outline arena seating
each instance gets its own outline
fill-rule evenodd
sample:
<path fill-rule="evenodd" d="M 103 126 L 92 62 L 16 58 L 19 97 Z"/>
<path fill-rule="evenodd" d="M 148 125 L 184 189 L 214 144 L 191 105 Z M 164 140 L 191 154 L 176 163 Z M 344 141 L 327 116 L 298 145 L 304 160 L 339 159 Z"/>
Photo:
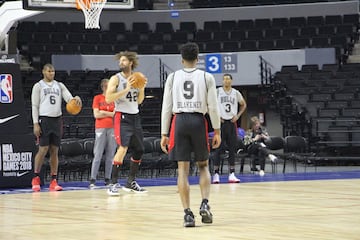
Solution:
<path fill-rule="evenodd" d="M 250 51 L 307 48 L 321 48 L 334 47 L 338 58 L 352 50 L 354 42 L 358 39 L 359 19 L 359 14 L 350 14 L 348 15 L 338 15 L 280 18 L 216 21 L 205 21 L 203 26 L 196 26 L 195 22 L 181 22 L 178 29 L 174 28 L 171 22 L 157 22 L 155 28 L 151 30 L 147 22 L 134 22 L 131 29 L 126 29 L 124 22 L 111 22 L 107 30 L 97 30 L 85 31 L 82 23 L 73 22 L 69 24 L 62 22 L 31 22 L 25 21 L 20 23 L 17 29 L 18 39 L 18 48 L 22 54 L 30 59 L 34 67 L 38 68 L 51 59 L 51 55 L 59 53 L 78 54 L 112 54 L 120 50 L 129 49 L 136 51 L 140 54 L 160 54 L 177 53 L 180 45 L 188 41 L 194 41 L 198 43 L 202 52 L 217 52 Z"/>
<path fill-rule="evenodd" d="M 324 65 L 321 70 L 317 65 L 302 66 L 302 70 L 298 70 L 296 66 L 283 66 L 282 70 L 275 74 L 275 88 L 286 92 L 278 99 L 279 103 L 279 109 L 283 123 L 286 135 L 294 134 L 305 136 L 309 139 L 310 144 L 315 143 L 312 147 L 321 148 L 334 154 L 357 154 L 356 149 L 351 147 L 359 145 L 358 130 L 357 130 L 360 125 L 360 109 L 358 104 L 360 88 L 359 80 L 360 72 L 358 63 L 346 64 L 339 67 L 335 65 Z"/>
<path fill-rule="evenodd" d="M 292 4 L 306 3 L 321 2 L 328 2 L 328 0 L 192 0 L 189 4 L 191 8 L 210 8 L 231 7 L 252 6 L 267 5 L 271 5 Z"/>

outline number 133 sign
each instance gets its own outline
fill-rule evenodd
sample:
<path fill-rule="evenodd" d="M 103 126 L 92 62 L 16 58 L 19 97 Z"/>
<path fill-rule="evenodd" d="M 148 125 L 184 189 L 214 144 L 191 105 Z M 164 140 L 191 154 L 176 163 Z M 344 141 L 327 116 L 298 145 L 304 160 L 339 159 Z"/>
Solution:
<path fill-rule="evenodd" d="M 237 55 L 235 54 L 207 54 L 205 57 L 206 71 L 210 73 L 236 73 L 237 71 Z"/>

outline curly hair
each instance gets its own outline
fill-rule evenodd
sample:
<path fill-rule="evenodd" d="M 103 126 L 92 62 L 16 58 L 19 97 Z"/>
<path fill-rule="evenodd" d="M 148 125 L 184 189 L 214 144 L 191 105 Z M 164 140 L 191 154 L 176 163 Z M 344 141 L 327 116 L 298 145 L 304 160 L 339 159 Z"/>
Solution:
<path fill-rule="evenodd" d="M 186 61 L 193 61 L 197 59 L 198 57 L 199 52 L 199 48 L 197 44 L 195 43 L 190 42 L 181 46 L 180 51 L 182 58 Z"/>
<path fill-rule="evenodd" d="M 132 69 L 134 69 L 138 66 L 139 62 L 139 59 L 136 52 L 128 51 L 122 51 L 120 52 L 115 55 L 115 59 L 118 60 L 123 56 L 127 58 L 129 61 L 133 63 L 132 65 Z"/>

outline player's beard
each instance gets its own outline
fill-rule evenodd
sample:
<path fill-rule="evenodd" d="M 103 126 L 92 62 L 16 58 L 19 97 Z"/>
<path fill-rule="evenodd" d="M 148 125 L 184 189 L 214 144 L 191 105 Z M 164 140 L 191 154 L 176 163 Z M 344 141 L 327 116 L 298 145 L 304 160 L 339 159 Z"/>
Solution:
<path fill-rule="evenodd" d="M 120 71 L 126 73 L 130 72 L 131 71 L 129 67 L 127 66 L 120 66 Z"/>

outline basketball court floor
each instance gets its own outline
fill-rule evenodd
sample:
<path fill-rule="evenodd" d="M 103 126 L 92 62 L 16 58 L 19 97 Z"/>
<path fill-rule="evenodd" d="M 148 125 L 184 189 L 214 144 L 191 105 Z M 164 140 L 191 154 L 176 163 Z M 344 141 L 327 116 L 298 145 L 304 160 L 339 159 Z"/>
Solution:
<path fill-rule="evenodd" d="M 147 188 L 148 193 L 139 194 L 122 191 L 119 197 L 109 197 L 104 186 L 89 191 L 87 182 L 63 182 L 64 192 L 49 192 L 45 187 L 40 193 L 32 193 L 30 189 L 0 189 L 0 239 L 72 239 L 76 240 L 145 239 L 248 239 L 287 239 L 342 239 L 360 239 L 360 168 L 350 168 L 337 171 L 324 169 L 317 172 L 277 174 L 267 174 L 263 177 L 252 174 L 240 174 L 241 184 L 226 184 L 226 174 L 221 177 L 222 183 L 211 186 L 210 203 L 214 217 L 214 224 L 202 224 L 198 210 L 201 201 L 197 176 L 191 176 L 191 207 L 196 216 L 196 228 L 183 228 L 183 213 L 176 186 L 176 178 L 164 178 L 138 179 L 139 184 Z M 125 179 L 120 179 L 120 183 L 124 184 Z"/>

